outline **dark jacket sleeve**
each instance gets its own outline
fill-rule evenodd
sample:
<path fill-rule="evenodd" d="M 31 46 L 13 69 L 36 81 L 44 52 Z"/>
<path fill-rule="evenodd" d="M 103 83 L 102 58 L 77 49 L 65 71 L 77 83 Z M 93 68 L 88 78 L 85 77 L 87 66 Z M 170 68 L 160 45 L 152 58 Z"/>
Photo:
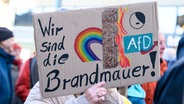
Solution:
<path fill-rule="evenodd" d="M 31 88 L 37 83 L 39 79 L 38 72 L 38 68 L 37 61 L 36 57 L 33 57 L 32 61 L 31 59 L 31 63 L 30 67 L 31 65 L 30 72 L 30 77 L 31 85 L 30 83 Z"/>

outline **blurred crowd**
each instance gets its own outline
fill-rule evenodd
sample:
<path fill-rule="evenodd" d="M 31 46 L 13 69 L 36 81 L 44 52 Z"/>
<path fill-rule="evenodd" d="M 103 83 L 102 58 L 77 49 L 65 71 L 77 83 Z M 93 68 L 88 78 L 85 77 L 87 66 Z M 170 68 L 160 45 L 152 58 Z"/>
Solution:
<path fill-rule="evenodd" d="M 14 36 L 12 31 L 4 27 L 0 27 L 0 80 L 0 102 L 6 104 L 22 104 L 25 100 L 28 94 L 29 94 L 29 90 L 31 89 L 30 80 L 30 70 L 31 66 L 30 66 L 32 62 L 32 58 L 34 57 L 34 54 L 25 62 L 24 63 L 20 56 L 21 54 L 22 47 L 14 40 Z M 38 73 L 34 75 L 36 75 L 39 73 L 37 72 L 35 73 Z"/>
<path fill-rule="evenodd" d="M 184 104 L 184 81 L 183 83 L 184 75 L 184 36 L 182 36 L 178 44 L 176 55 L 176 60 L 167 60 L 163 58 L 163 55 L 166 47 L 164 34 L 160 33 L 159 35 L 160 55 L 160 74 L 161 78 L 155 82 L 149 82 L 141 84 L 137 84 L 114 89 L 113 88 L 112 92 L 119 93 L 115 97 L 122 95 L 123 103 L 119 100 L 116 100 L 121 104 L 179 104 Z M 35 100 L 34 99 L 45 102 L 53 102 L 46 99 L 40 97 L 32 99 L 30 91 L 34 86 L 39 80 L 38 73 L 36 57 L 36 53 L 33 53 L 24 63 L 20 57 L 22 47 L 14 40 L 13 32 L 5 27 L 0 27 L 0 102 L 3 104 L 23 104 L 27 99 L 27 103 L 31 103 L 31 100 Z M 97 101 L 105 101 L 108 97 L 104 98 L 107 92 L 108 91 L 102 87 L 106 82 L 102 82 L 97 84 L 86 90 L 84 96 L 89 104 L 102 104 Z M 95 100 L 96 94 L 95 96 L 92 95 L 97 86 L 101 89 L 101 93 L 96 95 L 99 98 Z M 111 103 L 107 103 L 108 101 L 103 104 L 113 104 L 117 101 L 114 101 L 109 98 Z M 184 30 L 184 24 L 181 23 L 180 25 Z M 70 104 L 80 104 L 75 102 L 73 103 L 67 103 Z M 38 83 L 36 87 L 39 87 Z M 88 104 L 87 102 L 83 104 Z M 90 90 L 93 89 L 93 91 Z M 75 97 L 77 96 L 72 96 Z"/>

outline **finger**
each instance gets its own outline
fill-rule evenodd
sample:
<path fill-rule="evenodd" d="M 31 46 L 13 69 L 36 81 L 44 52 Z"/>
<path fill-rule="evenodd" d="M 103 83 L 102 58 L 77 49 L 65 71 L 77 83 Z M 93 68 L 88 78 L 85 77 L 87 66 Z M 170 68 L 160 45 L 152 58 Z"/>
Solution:
<path fill-rule="evenodd" d="M 99 92 L 103 91 L 106 92 L 107 92 L 107 89 L 102 87 L 100 87 L 96 90 Z"/>
<path fill-rule="evenodd" d="M 97 102 L 100 102 L 105 100 L 105 98 L 106 97 L 102 96 L 100 97 L 99 97 Z"/>
<path fill-rule="evenodd" d="M 103 95 L 101 98 L 101 101 L 104 101 L 105 99 L 105 97 Z"/>
<path fill-rule="evenodd" d="M 95 85 L 98 87 L 103 87 L 105 84 L 105 82 L 103 81 L 98 83 Z"/>
<path fill-rule="evenodd" d="M 102 92 L 98 92 L 96 95 L 97 97 L 101 97 L 106 95 L 108 93 L 105 91 L 100 91 Z"/>

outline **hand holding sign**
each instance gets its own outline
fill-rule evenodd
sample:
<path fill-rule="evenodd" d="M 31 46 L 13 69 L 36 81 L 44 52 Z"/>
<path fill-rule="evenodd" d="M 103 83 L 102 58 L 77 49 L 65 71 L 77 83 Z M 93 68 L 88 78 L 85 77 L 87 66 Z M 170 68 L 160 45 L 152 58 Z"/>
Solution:
<path fill-rule="evenodd" d="M 107 88 L 106 90 L 103 86 L 105 85 L 105 82 L 100 82 L 92 86 L 88 89 L 85 91 L 85 96 L 89 103 L 90 104 L 94 104 L 99 103 L 104 100 L 105 100 L 105 96 L 107 93 Z"/>

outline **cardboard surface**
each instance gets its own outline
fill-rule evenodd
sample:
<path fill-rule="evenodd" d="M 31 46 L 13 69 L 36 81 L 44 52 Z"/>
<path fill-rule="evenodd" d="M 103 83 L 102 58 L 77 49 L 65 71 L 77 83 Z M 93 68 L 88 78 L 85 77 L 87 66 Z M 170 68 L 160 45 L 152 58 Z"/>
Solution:
<path fill-rule="evenodd" d="M 90 86 L 103 80 L 107 82 L 106 87 L 108 88 L 129 85 L 137 83 L 141 83 L 158 80 L 159 76 L 159 54 L 158 29 L 157 10 L 157 6 L 155 2 L 151 2 L 149 3 L 142 3 L 130 4 L 118 6 L 101 8 L 67 11 L 63 12 L 59 11 L 47 13 L 36 14 L 33 16 L 34 32 L 36 49 L 38 64 L 40 83 L 40 87 L 43 98 L 74 94 L 82 92 Z"/>

